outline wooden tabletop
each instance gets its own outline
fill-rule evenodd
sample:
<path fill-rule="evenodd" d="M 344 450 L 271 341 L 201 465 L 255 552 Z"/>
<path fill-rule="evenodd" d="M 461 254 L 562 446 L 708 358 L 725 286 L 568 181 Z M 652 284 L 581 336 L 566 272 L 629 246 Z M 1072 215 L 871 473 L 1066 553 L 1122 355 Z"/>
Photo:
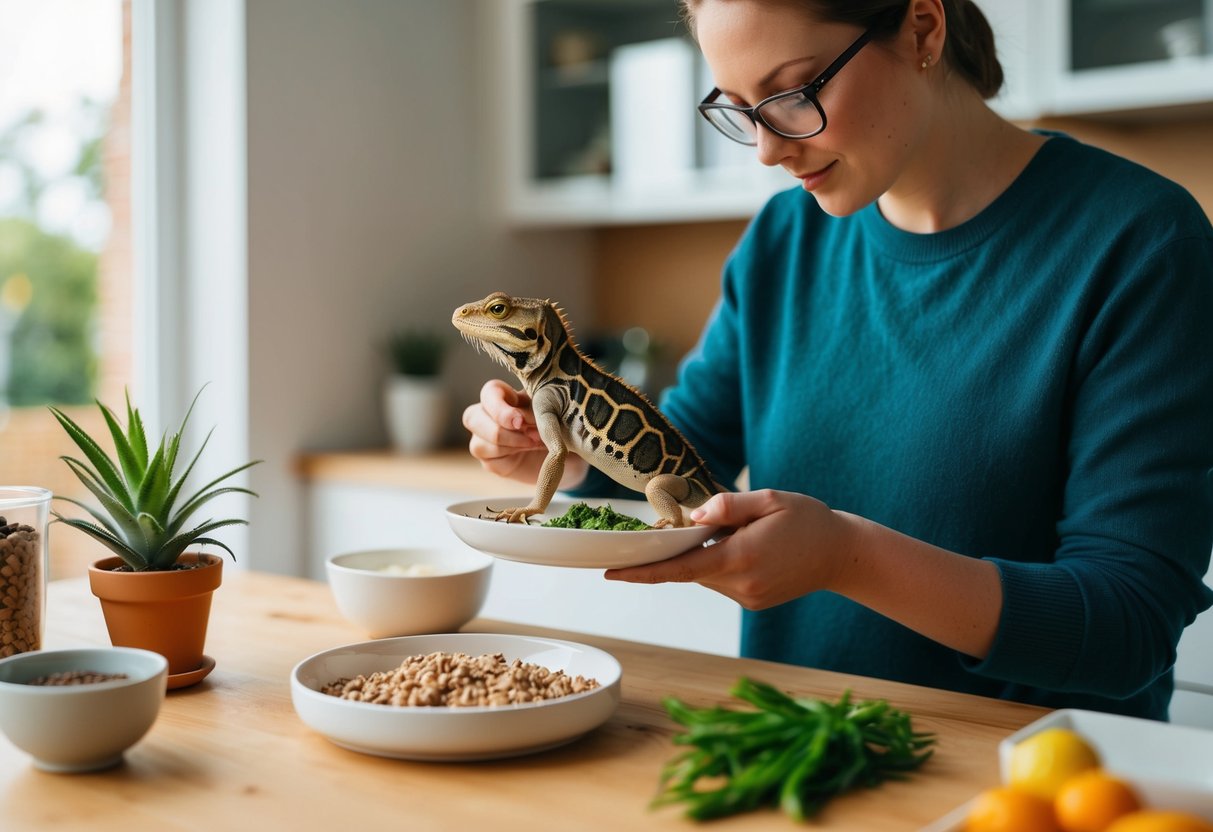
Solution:
<path fill-rule="evenodd" d="M 217 660 L 216 670 L 199 686 L 169 692 L 156 724 L 119 767 L 100 773 L 69 775 L 45 773 L 30 766 L 29 758 L 0 735 L 0 830 L 207 830 L 562 830 L 695 829 L 675 808 L 649 811 L 661 767 L 676 751 L 670 740 L 676 726 L 666 718 L 659 699 L 670 693 L 695 706 L 729 702 L 727 688 L 743 674 L 799 694 L 835 698 L 849 687 L 857 698 L 884 698 L 913 715 L 916 727 L 938 734 L 937 754 L 911 779 L 848 795 L 831 802 L 809 827 L 872 832 L 919 829 L 997 781 L 996 745 L 1001 738 L 1045 713 L 1039 708 L 871 679 L 485 620 L 474 621 L 465 631 L 550 635 L 595 645 L 613 654 L 623 666 L 622 704 L 607 724 L 567 746 L 530 756 L 480 763 L 421 763 L 378 758 L 344 750 L 307 728 L 297 717 L 290 701 L 289 674 L 295 663 L 313 653 L 366 637 L 339 615 L 325 583 L 229 570 L 215 597 L 206 653 Z M 47 648 L 108 644 L 100 610 L 82 578 L 52 582 L 48 599 Z M 712 830 L 799 829 L 776 811 L 762 811 L 712 824 Z"/>

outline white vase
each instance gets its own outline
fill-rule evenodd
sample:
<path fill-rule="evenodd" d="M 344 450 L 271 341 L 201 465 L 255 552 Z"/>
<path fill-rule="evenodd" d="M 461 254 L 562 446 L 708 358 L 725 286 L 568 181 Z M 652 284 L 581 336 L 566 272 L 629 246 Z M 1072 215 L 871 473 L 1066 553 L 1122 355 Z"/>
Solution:
<path fill-rule="evenodd" d="M 449 394 L 439 377 L 393 375 L 388 380 L 384 388 L 385 412 L 389 436 L 394 447 L 403 453 L 419 453 L 436 449 L 442 446 L 447 424 L 449 409 Z"/>

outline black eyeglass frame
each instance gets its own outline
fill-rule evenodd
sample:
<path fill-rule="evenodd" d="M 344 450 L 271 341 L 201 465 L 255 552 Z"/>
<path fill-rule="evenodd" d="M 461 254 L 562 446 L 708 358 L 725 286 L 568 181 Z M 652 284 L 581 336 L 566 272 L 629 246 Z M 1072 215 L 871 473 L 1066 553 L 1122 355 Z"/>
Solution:
<path fill-rule="evenodd" d="M 701 115 L 724 136 L 736 142 L 749 146 L 757 146 L 757 136 L 751 141 L 743 141 L 726 132 L 709 117 L 708 110 L 730 110 L 744 114 L 758 129 L 759 124 L 780 137 L 794 140 L 810 138 L 824 132 L 827 122 L 825 111 L 817 97 L 820 91 L 871 39 L 875 32 L 875 26 L 864 31 L 847 49 L 813 80 L 801 87 L 775 94 L 750 107 L 726 103 L 719 103 L 714 100 L 722 92 L 717 86 L 701 101 L 697 108 Z M 813 132 L 802 134 L 790 134 L 773 127 L 761 114 L 761 109 L 773 102 L 790 98 L 796 96 L 802 96 L 813 104 L 821 119 L 821 126 Z"/>

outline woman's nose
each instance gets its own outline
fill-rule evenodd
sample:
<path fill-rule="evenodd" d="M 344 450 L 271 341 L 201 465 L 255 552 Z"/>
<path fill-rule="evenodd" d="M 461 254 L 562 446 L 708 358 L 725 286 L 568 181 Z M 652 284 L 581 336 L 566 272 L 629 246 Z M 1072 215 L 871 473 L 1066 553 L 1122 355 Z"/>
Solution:
<path fill-rule="evenodd" d="M 756 130 L 756 146 L 758 161 L 767 166 L 777 166 L 795 150 L 795 140 L 787 139 L 773 132 L 763 124 L 759 123 Z"/>

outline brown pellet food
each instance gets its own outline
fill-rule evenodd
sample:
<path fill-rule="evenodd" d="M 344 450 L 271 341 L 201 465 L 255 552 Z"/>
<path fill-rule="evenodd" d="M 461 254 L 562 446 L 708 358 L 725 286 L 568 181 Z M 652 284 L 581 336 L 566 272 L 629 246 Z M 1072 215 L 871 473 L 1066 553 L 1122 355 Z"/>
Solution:
<path fill-rule="evenodd" d="M 68 686 L 92 684 L 128 678 L 126 673 L 104 673 L 93 671 L 74 670 L 53 673 L 30 680 L 25 684 L 39 686 Z"/>
<path fill-rule="evenodd" d="M 40 639 L 42 568 L 41 536 L 32 526 L 16 523 L 8 523 L 4 517 L 0 517 L 0 658 L 39 649 Z"/>
<path fill-rule="evenodd" d="M 429 654 L 409 657 L 396 669 L 339 679 L 323 687 L 321 693 L 355 701 L 398 706 L 439 706 L 456 707 L 501 706 L 554 699 L 599 688 L 598 680 L 575 676 L 519 660 L 507 661 L 502 653 L 486 654 L 475 657 L 462 653 L 433 652 Z"/>

